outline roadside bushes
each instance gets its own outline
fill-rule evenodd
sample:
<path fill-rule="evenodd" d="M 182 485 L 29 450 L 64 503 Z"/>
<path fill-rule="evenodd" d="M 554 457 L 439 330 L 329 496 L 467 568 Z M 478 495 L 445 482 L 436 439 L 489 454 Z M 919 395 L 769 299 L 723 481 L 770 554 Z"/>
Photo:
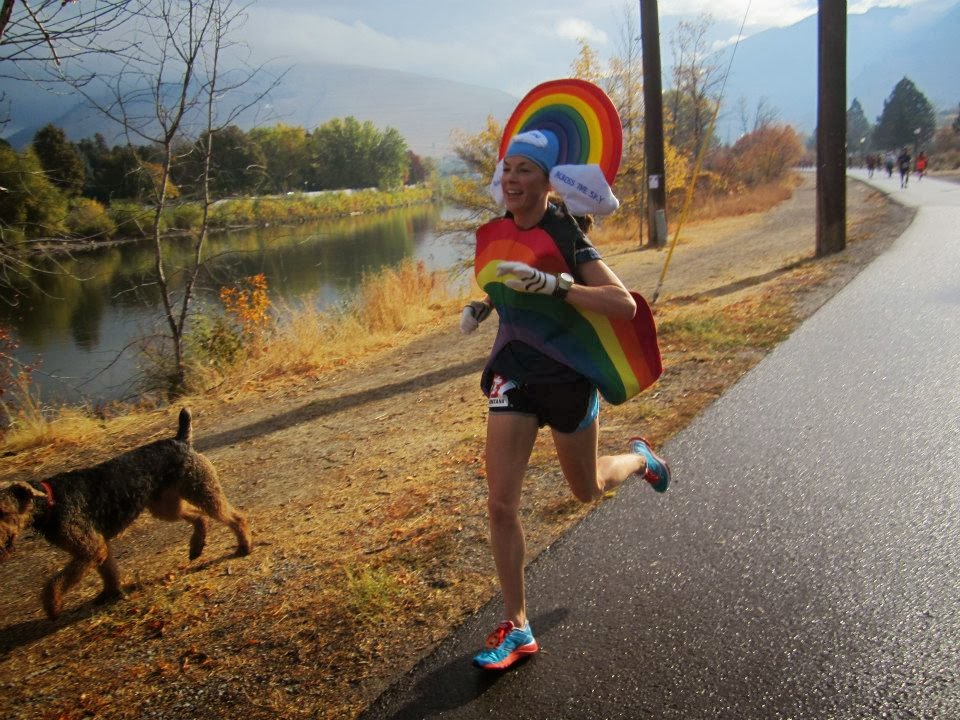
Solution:
<path fill-rule="evenodd" d="M 803 146 L 797 133 L 792 127 L 784 125 L 769 125 L 741 137 L 732 147 L 719 151 L 711 161 L 711 168 L 720 173 L 731 186 L 743 185 L 753 187 L 780 179 L 795 166 L 803 155 Z"/>

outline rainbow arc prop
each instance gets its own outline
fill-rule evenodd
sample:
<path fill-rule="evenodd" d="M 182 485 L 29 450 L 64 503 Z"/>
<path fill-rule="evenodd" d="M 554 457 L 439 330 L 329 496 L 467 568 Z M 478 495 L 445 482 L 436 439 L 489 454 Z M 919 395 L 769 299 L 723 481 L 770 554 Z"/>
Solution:
<path fill-rule="evenodd" d="M 557 164 L 550 173 L 551 184 L 575 215 L 588 214 L 609 214 L 620 206 L 611 189 L 619 169 L 622 152 L 622 129 L 618 113 L 610 98 L 596 85 L 580 79 L 562 79 L 543 83 L 532 90 L 522 99 L 505 126 L 498 156 L 499 161 L 490 188 L 491 194 L 499 204 L 504 204 L 501 185 L 502 161 L 510 142 L 516 135 L 534 130 L 552 133 L 558 139 L 560 148 Z"/>

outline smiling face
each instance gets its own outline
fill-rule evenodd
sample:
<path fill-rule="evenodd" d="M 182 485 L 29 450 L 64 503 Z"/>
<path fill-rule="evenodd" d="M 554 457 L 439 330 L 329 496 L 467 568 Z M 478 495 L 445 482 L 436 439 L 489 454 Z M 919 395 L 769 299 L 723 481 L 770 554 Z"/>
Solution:
<path fill-rule="evenodd" d="M 541 167 L 524 156 L 516 155 L 504 158 L 501 184 L 506 208 L 513 214 L 516 224 L 522 228 L 528 228 L 537 224 L 546 212 L 548 193 L 550 188 L 549 179 Z"/>

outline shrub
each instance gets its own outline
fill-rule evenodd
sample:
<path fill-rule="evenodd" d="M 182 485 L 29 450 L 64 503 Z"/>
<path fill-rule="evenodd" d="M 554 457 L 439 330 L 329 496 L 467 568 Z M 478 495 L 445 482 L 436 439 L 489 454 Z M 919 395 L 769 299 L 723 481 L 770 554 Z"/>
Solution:
<path fill-rule="evenodd" d="M 71 201 L 66 221 L 67 227 L 71 234 L 81 237 L 87 237 L 110 238 L 117 232 L 117 224 L 102 204 L 94 199 L 84 198 L 76 198 Z"/>
<path fill-rule="evenodd" d="M 285 200 L 280 198 L 260 198 L 254 202 L 254 211 L 257 222 L 261 225 L 266 225 L 281 224 L 287 220 L 287 204 Z"/>
<path fill-rule="evenodd" d="M 111 202 L 109 209 L 109 214 L 115 224 L 119 234 L 130 237 L 144 237 L 149 235 L 153 227 L 154 211 L 150 208 L 135 202 L 122 200 L 116 200 Z"/>
<path fill-rule="evenodd" d="M 202 366 L 211 368 L 221 373 L 235 365 L 240 357 L 243 346 L 243 340 L 240 330 L 222 313 L 211 318 L 208 314 L 197 314 L 192 317 L 190 331 L 187 336 L 187 354 L 191 361 Z"/>
<path fill-rule="evenodd" d="M 770 125 L 748 134 L 739 139 L 731 149 L 728 166 L 732 171 L 731 182 L 753 186 L 779 179 L 795 166 L 803 154 L 803 148 L 798 135 L 793 128 L 783 125 Z"/>
<path fill-rule="evenodd" d="M 190 203 L 170 207 L 165 215 L 165 222 L 166 226 L 174 229 L 183 231 L 196 229 L 200 227 L 203 217 L 203 210 L 201 206 L 197 204 Z"/>
<path fill-rule="evenodd" d="M 220 288 L 220 297 L 224 311 L 211 317 L 208 313 L 198 313 L 193 316 L 187 339 L 187 350 L 191 365 L 211 369 L 221 374 L 256 352 L 270 328 L 271 320 L 269 313 L 270 303 L 265 276 L 261 274 L 243 279 L 233 286 Z M 194 370 L 193 375 L 201 374 Z"/>

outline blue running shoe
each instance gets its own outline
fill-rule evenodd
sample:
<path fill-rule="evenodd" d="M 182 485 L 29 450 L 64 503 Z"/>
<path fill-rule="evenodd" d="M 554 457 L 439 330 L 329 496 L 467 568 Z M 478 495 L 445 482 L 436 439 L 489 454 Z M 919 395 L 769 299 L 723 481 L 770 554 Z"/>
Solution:
<path fill-rule="evenodd" d="M 490 670 L 502 670 L 508 668 L 521 658 L 536 653 L 539 649 L 528 622 L 522 627 L 515 626 L 512 621 L 504 621 L 486 638 L 486 648 L 474 656 L 473 661 L 474 665 L 480 668 Z"/>
<path fill-rule="evenodd" d="M 649 482 L 655 491 L 661 493 L 666 491 L 670 482 L 670 469 L 668 463 L 653 451 L 648 441 L 641 437 L 635 437 L 629 441 L 632 452 L 643 456 L 646 460 L 646 468 L 643 475 L 644 479 Z"/>

